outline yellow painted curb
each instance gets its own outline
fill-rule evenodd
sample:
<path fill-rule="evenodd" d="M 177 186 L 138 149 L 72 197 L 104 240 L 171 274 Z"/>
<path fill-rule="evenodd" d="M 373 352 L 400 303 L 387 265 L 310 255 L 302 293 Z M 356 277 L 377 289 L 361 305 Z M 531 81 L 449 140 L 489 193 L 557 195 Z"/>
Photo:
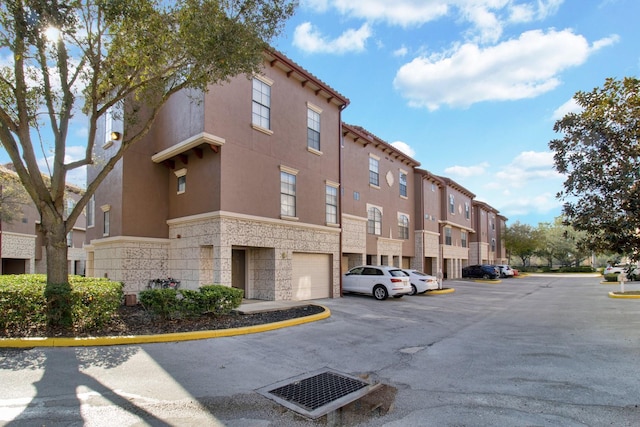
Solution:
<path fill-rule="evenodd" d="M 609 292 L 608 294 L 610 298 L 623 299 L 640 299 L 640 295 L 622 295 L 616 294 L 613 292 Z"/>
<path fill-rule="evenodd" d="M 449 288 L 445 289 L 431 290 L 423 294 L 424 295 L 438 295 L 449 294 L 455 292 L 455 288 Z"/>
<path fill-rule="evenodd" d="M 615 281 L 616 282 L 605 281 L 601 281 L 600 284 L 607 285 L 619 285 L 620 283 L 621 282 Z"/>
<path fill-rule="evenodd" d="M 0 338 L 0 348 L 60 347 L 105 346 L 171 342 L 206 339 L 250 334 L 264 332 L 308 323 L 325 319 L 331 316 L 331 312 L 326 306 L 318 305 L 323 308 L 324 312 L 308 316 L 261 325 L 226 329 L 175 333 L 152 335 L 95 337 L 69 338 L 64 337 L 56 338 Z"/>
<path fill-rule="evenodd" d="M 494 284 L 498 284 L 502 283 L 502 280 L 488 280 L 478 279 L 474 279 L 473 282 L 480 283 Z"/>

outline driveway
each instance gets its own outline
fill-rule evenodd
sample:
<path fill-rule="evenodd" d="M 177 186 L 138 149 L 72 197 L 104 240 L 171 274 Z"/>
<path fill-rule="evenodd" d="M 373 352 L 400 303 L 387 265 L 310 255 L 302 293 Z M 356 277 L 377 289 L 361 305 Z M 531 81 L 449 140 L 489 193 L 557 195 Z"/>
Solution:
<path fill-rule="evenodd" d="M 86 425 L 99 426 L 148 424 L 162 426 L 298 426 L 313 425 L 255 391 L 296 376 L 326 368 L 378 382 L 397 390 L 391 410 L 384 415 L 347 421 L 344 425 L 401 426 L 633 426 L 640 420 L 640 300 L 617 300 L 606 297 L 615 286 L 601 284 L 598 277 L 537 276 L 519 279 L 504 279 L 499 285 L 449 280 L 444 284 L 457 290 L 448 295 L 407 297 L 379 302 L 370 297 L 350 295 L 340 299 L 318 301 L 331 309 L 332 317 L 318 322 L 259 334 L 188 342 L 109 347 L 0 350 L 0 425 Z"/>

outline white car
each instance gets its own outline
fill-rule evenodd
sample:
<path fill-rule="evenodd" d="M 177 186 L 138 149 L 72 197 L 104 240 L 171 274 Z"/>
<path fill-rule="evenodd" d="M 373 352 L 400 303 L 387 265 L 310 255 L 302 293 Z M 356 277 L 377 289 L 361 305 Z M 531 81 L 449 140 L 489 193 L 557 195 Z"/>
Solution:
<path fill-rule="evenodd" d="M 504 278 L 507 277 L 513 277 L 515 274 L 511 267 L 508 265 L 496 265 L 499 269 L 500 273 L 500 277 Z"/>
<path fill-rule="evenodd" d="M 372 295 L 378 300 L 385 300 L 389 295 L 398 298 L 411 293 L 412 289 L 410 282 L 409 275 L 397 267 L 364 265 L 352 268 L 343 277 L 343 281 L 342 288 L 343 292 L 348 292 Z"/>
<path fill-rule="evenodd" d="M 427 274 L 417 270 L 411 269 L 403 269 L 403 271 L 409 275 L 412 291 L 409 295 L 421 294 L 429 290 L 434 290 L 438 289 L 438 282 L 436 277 Z"/>

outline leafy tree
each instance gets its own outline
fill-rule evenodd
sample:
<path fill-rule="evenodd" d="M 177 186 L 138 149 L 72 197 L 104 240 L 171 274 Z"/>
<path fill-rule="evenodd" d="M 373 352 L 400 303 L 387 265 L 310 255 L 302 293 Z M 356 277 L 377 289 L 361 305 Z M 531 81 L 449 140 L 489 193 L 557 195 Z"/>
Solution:
<path fill-rule="evenodd" d="M 97 0 L 4 0 L 0 5 L 0 53 L 12 59 L 12 65 L 0 67 L 0 138 L 26 190 L 40 213 L 47 254 L 47 283 L 52 284 L 66 283 L 68 279 L 66 236 L 91 196 L 125 151 L 148 132 L 159 110 L 171 95 L 182 90 L 206 91 L 210 85 L 224 82 L 233 76 L 259 72 L 268 42 L 282 31 L 284 23 L 293 13 L 297 0 L 180 0 L 168 2 L 160 0 L 133 0 L 119 1 Z M 118 106 L 127 130 L 114 156 L 104 160 L 99 173 L 87 186 L 86 191 L 69 215 L 65 216 L 64 196 L 67 173 L 94 163 L 94 149 L 98 120 Z M 81 112 L 89 119 L 85 157 L 76 161 L 65 161 L 65 153 L 70 121 Z M 52 157 L 47 179 L 41 175 L 37 159 L 38 147 L 52 145 Z"/>
<path fill-rule="evenodd" d="M 585 233 L 578 243 L 583 248 L 597 253 L 612 252 L 637 260 L 640 255 L 640 149 L 640 79 L 627 77 L 620 81 L 609 77 L 602 88 L 596 88 L 589 92 L 578 92 L 573 97 L 581 108 L 580 112 L 567 114 L 555 124 L 554 131 L 564 134 L 562 138 L 550 141 L 549 146 L 554 153 L 555 168 L 566 177 L 563 190 L 557 196 L 565 201 L 563 212 L 567 224 L 571 224 L 574 229 Z"/>
<path fill-rule="evenodd" d="M 520 258 L 522 262 L 522 266 L 526 267 L 537 248 L 539 239 L 533 227 L 527 224 L 523 224 L 517 221 L 505 229 L 505 247 L 509 253 L 509 256 L 516 256 Z"/>
<path fill-rule="evenodd" d="M 17 176 L 11 172 L 1 169 L 0 170 L 0 221 L 8 223 L 12 223 L 22 214 L 24 205 L 28 203 L 29 199 L 22 185 Z"/>

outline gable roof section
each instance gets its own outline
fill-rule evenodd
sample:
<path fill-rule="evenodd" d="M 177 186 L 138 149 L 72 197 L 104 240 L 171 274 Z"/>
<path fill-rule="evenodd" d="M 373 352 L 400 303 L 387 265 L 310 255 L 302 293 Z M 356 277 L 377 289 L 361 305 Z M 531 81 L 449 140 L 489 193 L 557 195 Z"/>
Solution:
<path fill-rule="evenodd" d="M 344 123 L 342 125 L 342 136 L 350 136 L 354 141 L 366 146 L 370 144 L 381 151 L 408 166 L 414 168 L 420 166 L 419 162 L 405 154 L 388 143 L 359 126 L 351 125 Z"/>
<path fill-rule="evenodd" d="M 326 99 L 327 103 L 333 103 L 341 110 L 345 108 L 349 103 L 349 99 L 345 97 L 297 64 L 280 52 L 273 50 L 267 50 L 264 55 L 267 62 L 271 67 L 277 67 L 283 71 L 288 78 L 292 78 L 298 80 L 303 88 L 306 88 L 314 92 L 316 96 L 320 96 Z"/>

